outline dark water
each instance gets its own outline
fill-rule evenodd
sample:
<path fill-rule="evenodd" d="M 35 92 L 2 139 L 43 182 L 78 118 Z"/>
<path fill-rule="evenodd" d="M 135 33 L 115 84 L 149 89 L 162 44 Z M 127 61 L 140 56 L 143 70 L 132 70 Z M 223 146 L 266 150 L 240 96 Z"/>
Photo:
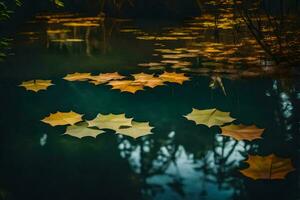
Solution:
<path fill-rule="evenodd" d="M 15 36 L 14 53 L 1 65 L 1 82 L 0 86 L 2 91 L 0 189 L 2 199 L 55 199 L 59 200 L 76 199 L 171 199 L 205 199 L 210 200 L 233 199 L 278 199 L 293 200 L 299 198 L 299 173 L 298 169 L 299 139 L 299 106 L 300 93 L 297 75 L 276 68 L 273 61 L 262 51 L 245 27 L 241 28 L 238 35 L 232 33 L 232 24 L 221 23 L 218 33 L 203 23 L 211 20 L 195 19 L 184 21 L 162 21 L 105 19 L 97 18 L 89 19 L 63 15 L 49 18 L 39 17 L 25 25 L 23 30 Z M 67 126 L 52 127 L 40 121 L 46 116 L 57 111 L 67 112 L 71 110 L 84 115 L 84 120 L 91 120 L 99 114 L 124 114 L 140 122 L 150 122 L 153 134 L 136 139 L 115 134 L 109 130 L 95 138 L 87 137 L 80 139 L 63 134 Z M 142 72 L 160 74 L 164 71 L 184 73 L 191 78 L 182 84 L 169 83 L 152 89 L 147 88 L 134 94 L 120 92 L 106 85 L 95 86 L 87 82 L 71 82 L 61 79 L 67 74 L 77 72 L 89 72 L 93 74 L 116 72 L 125 75 Z M 235 123 L 252 124 L 265 129 L 261 139 L 251 141 L 240 141 L 220 135 L 220 127 L 216 126 L 209 128 L 203 125 L 197 125 L 182 116 L 192 112 L 192 108 L 201 109 L 215 108 L 228 112 L 236 119 Z M 243 161 L 250 155 L 266 156 L 271 154 L 290 159 L 296 170 L 287 174 L 284 180 L 254 180 L 243 175 L 238 171 L 249 166 Z M 46 90 L 35 93 L 17 86 L 25 81 L 35 79 L 49 79 L 55 84 Z M 88 22 L 97 24 L 88 26 L 64 24 L 71 22 Z M 144 63 L 161 63 L 148 67 L 138 65 Z M 182 54 L 174 59 L 169 56 L 178 54 Z M 168 60 L 179 61 L 172 65 Z"/>

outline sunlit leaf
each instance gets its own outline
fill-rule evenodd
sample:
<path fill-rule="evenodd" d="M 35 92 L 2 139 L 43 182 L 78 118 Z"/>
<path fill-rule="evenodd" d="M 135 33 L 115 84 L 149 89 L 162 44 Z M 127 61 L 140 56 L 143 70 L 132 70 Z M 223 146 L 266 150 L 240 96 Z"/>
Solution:
<path fill-rule="evenodd" d="M 235 120 L 235 118 L 230 117 L 230 113 L 228 112 L 223 112 L 216 109 L 217 108 L 211 109 L 202 110 L 194 109 L 193 107 L 193 111 L 184 117 L 188 119 L 189 120 L 194 121 L 197 125 L 200 124 L 205 125 L 209 127 L 216 126 L 220 126 L 226 124 L 224 123 L 229 123 Z"/>
<path fill-rule="evenodd" d="M 89 127 L 96 127 L 100 129 L 105 129 L 118 130 L 120 126 L 130 127 L 133 118 L 128 118 L 124 115 L 126 114 L 107 114 L 109 115 L 98 114 L 96 118 L 90 121 L 87 121 Z"/>
<path fill-rule="evenodd" d="M 150 131 L 154 128 L 150 126 L 149 127 L 149 122 L 138 122 L 132 121 L 132 123 L 131 127 L 122 128 L 122 127 L 116 131 L 117 133 L 128 136 L 132 137 L 136 139 L 136 138 L 144 136 L 150 134 L 154 134 Z"/>
<path fill-rule="evenodd" d="M 48 87 L 54 85 L 54 84 L 50 83 L 53 81 L 49 80 L 29 80 L 31 81 L 26 81 L 19 85 L 21 87 L 25 87 L 27 91 L 28 90 L 32 91 L 37 92 L 41 90 L 47 90 Z"/>
<path fill-rule="evenodd" d="M 155 77 L 151 74 L 139 73 L 140 74 L 135 74 L 131 75 L 136 79 L 133 81 L 140 83 L 145 86 L 152 88 L 154 88 L 158 86 L 164 85 L 164 81 L 161 79 L 157 77 Z"/>
<path fill-rule="evenodd" d="M 115 73 L 106 73 L 100 74 L 96 76 L 90 76 L 89 78 L 91 81 L 90 82 L 96 85 L 97 85 L 101 84 L 106 83 L 112 80 L 119 80 L 124 78 L 126 77 L 121 75 L 117 72 L 113 72 Z"/>
<path fill-rule="evenodd" d="M 118 80 L 114 81 L 111 81 L 107 84 L 112 86 L 112 89 L 118 89 L 122 92 L 136 93 L 137 91 L 144 90 L 144 86 L 143 83 L 132 81 L 134 80 Z"/>
<path fill-rule="evenodd" d="M 90 128 L 88 128 L 88 124 L 86 123 L 81 123 L 77 125 L 68 126 L 64 135 L 68 135 L 79 138 L 87 137 L 88 136 L 96 138 L 96 136 L 105 132 L 106 131 L 94 129 Z"/>
<path fill-rule="evenodd" d="M 53 114 L 52 113 L 48 116 L 41 120 L 43 122 L 52 125 L 50 126 L 67 125 L 73 125 L 78 122 L 82 121 L 82 117 L 83 115 L 76 113 L 72 111 L 68 112 L 59 112 L 59 111 Z"/>
<path fill-rule="evenodd" d="M 174 83 L 183 84 L 183 82 L 190 80 L 188 76 L 187 78 L 184 73 L 179 73 L 173 72 L 171 73 L 167 72 L 162 73 L 164 74 L 159 75 L 159 79 L 160 78 L 164 81 Z"/>
<path fill-rule="evenodd" d="M 91 73 L 76 73 L 78 72 L 71 74 L 67 74 L 63 79 L 70 81 L 88 81 L 86 80 L 90 79 L 91 75 Z"/>
<path fill-rule="evenodd" d="M 261 156 L 249 155 L 248 159 L 246 161 L 249 165 L 249 167 L 243 170 L 239 171 L 244 175 L 248 177 L 256 180 L 259 179 L 284 179 L 286 175 L 290 172 L 295 170 L 295 169 L 292 164 L 291 159 L 285 158 L 280 158 L 273 154 L 272 154 L 268 156 Z"/>

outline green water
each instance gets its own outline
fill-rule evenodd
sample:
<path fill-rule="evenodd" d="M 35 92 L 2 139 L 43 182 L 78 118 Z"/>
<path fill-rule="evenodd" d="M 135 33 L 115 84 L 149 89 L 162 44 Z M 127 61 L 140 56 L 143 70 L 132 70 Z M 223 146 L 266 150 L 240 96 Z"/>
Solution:
<path fill-rule="evenodd" d="M 210 32 L 197 34 L 194 30 L 187 33 L 197 37 L 192 40 L 198 44 L 193 46 L 191 39 L 173 40 L 137 40 L 137 35 L 167 36 L 169 30 L 184 29 L 188 22 L 115 21 L 109 19 L 104 26 L 90 29 L 90 35 L 87 36 L 87 28 L 70 29 L 70 35 L 48 36 L 46 30 L 62 27 L 56 24 L 46 24 L 40 21 L 30 22 L 16 35 L 12 54 L 1 66 L 1 78 L 0 85 L 2 93 L 0 161 L 0 199 L 62 200 L 75 199 L 132 199 L 161 199 L 165 200 L 192 199 L 222 200 L 227 199 L 278 199 L 293 200 L 299 198 L 299 173 L 298 169 L 299 139 L 299 82 L 296 77 L 285 73 L 282 77 L 275 73 L 271 74 L 267 71 L 273 67 L 263 64 L 251 68 L 245 63 L 241 62 L 236 65 L 223 63 L 221 67 L 215 67 L 218 62 L 206 57 L 201 48 L 209 43 L 223 43 L 222 48 L 232 47 L 233 41 L 228 32 L 220 33 L 218 41 Z M 84 120 L 91 120 L 99 114 L 119 114 L 123 113 L 139 122 L 150 122 L 153 134 L 134 139 L 116 134 L 110 129 L 94 138 L 86 137 L 80 139 L 67 135 L 61 135 L 65 132 L 66 126 L 53 127 L 39 120 L 57 111 L 66 112 L 72 111 L 85 115 Z M 77 72 L 88 72 L 95 74 L 110 72 L 118 72 L 123 75 L 144 72 L 158 75 L 167 70 L 185 74 L 191 78 L 182 84 L 171 83 L 131 94 L 113 90 L 107 85 L 96 86 L 86 82 L 71 82 L 61 79 L 67 74 Z M 204 125 L 197 125 L 183 117 L 192 111 L 192 107 L 200 110 L 214 108 L 228 112 L 236 119 L 235 124 L 255 125 L 265 129 L 261 139 L 250 141 L 240 141 L 220 135 L 220 127 L 216 126 L 209 128 Z M 243 175 L 238 171 L 249 167 L 244 161 L 250 155 L 266 156 L 271 154 L 290 159 L 296 170 L 286 174 L 285 179 L 273 180 L 254 180 Z M 180 60 L 192 63 L 191 66 L 173 69 L 171 65 L 161 65 L 165 68 L 148 69 L 137 64 L 162 61 L 161 55 L 154 55 L 157 48 L 171 49 L 180 48 L 190 48 L 194 49 L 198 46 L 200 51 L 197 57 L 184 57 Z M 50 79 L 55 85 L 36 93 L 17 86 L 24 81 L 34 79 Z M 56 39 L 64 39 L 68 37 L 84 39 L 80 42 L 52 42 Z M 220 77 L 222 84 L 215 88 L 210 87 L 213 77 Z M 137 29 L 143 33 L 121 32 L 125 28 Z M 245 33 L 239 38 L 247 40 L 252 36 Z M 247 50 L 245 54 L 250 54 L 254 51 Z M 29 31 L 34 33 L 28 36 Z M 202 63 L 211 63 L 206 66 Z M 260 62 L 273 62 L 269 60 Z"/>

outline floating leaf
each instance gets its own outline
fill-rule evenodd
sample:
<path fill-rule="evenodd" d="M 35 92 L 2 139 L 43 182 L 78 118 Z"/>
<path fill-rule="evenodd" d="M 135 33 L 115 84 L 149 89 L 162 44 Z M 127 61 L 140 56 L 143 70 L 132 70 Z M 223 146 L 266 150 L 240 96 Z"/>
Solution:
<path fill-rule="evenodd" d="M 88 128 L 88 124 L 86 123 L 81 123 L 81 124 L 70 126 L 68 126 L 64 135 L 70 135 L 79 138 L 87 137 L 88 136 L 96 138 L 96 136 L 105 132 L 106 131 L 93 129 L 92 128 Z"/>
<path fill-rule="evenodd" d="M 122 80 L 118 81 L 111 81 L 107 84 L 113 86 L 112 89 L 118 89 L 122 92 L 126 92 L 133 93 L 133 94 L 140 90 L 143 90 L 144 86 L 142 83 L 137 82 L 130 80 Z"/>
<path fill-rule="evenodd" d="M 223 112 L 218 110 L 214 108 L 215 109 L 209 109 L 203 110 L 193 109 L 193 111 L 187 115 L 185 116 L 188 120 L 192 120 L 193 121 L 198 125 L 198 124 L 202 124 L 207 126 L 209 127 L 216 126 L 214 125 L 220 126 L 233 121 L 235 120 L 234 118 L 230 117 L 230 113 L 228 112 Z"/>
<path fill-rule="evenodd" d="M 221 126 L 222 134 L 222 135 L 227 136 L 229 136 L 237 140 L 248 140 L 250 141 L 261 138 L 262 132 L 263 134 L 264 129 L 260 129 L 254 125 L 250 126 L 246 126 L 241 124 L 240 125 L 236 125 L 233 124 L 222 127 Z"/>
<path fill-rule="evenodd" d="M 157 77 L 155 77 L 151 74 L 139 73 L 140 74 L 135 74 L 131 75 L 135 78 L 134 82 L 142 84 L 144 86 L 145 86 L 152 88 L 156 88 L 154 87 L 164 85 L 164 81 L 161 79 Z"/>
<path fill-rule="evenodd" d="M 174 72 L 172 73 L 165 72 L 158 77 L 164 81 L 169 82 L 175 83 L 182 84 L 184 83 L 182 82 L 189 80 L 189 77 L 187 77 L 183 74 L 185 73 L 176 73 Z"/>
<path fill-rule="evenodd" d="M 101 84 L 106 83 L 112 80 L 119 80 L 124 78 L 126 77 L 121 75 L 117 72 L 113 72 L 115 73 L 106 73 L 100 74 L 96 76 L 90 76 L 89 78 L 91 81 L 90 82 L 96 85 L 97 85 Z"/>
<path fill-rule="evenodd" d="M 268 156 L 259 156 L 249 155 L 248 159 L 246 161 L 249 165 L 248 169 L 240 170 L 242 174 L 255 180 L 260 179 L 284 179 L 286 175 L 290 172 L 295 170 L 290 159 L 286 158 L 280 158 L 273 154 L 272 154 Z"/>
<path fill-rule="evenodd" d="M 132 118 L 126 118 L 125 114 L 110 114 L 106 115 L 98 114 L 96 118 L 90 121 L 87 121 L 89 127 L 96 127 L 100 129 L 106 129 L 117 130 L 122 126 L 130 127 L 131 126 Z"/>
<path fill-rule="evenodd" d="M 116 131 L 116 132 L 120 134 L 125 135 L 132 137 L 136 139 L 136 138 L 150 134 L 154 134 L 150 131 L 154 128 L 150 126 L 149 127 L 149 122 L 138 122 L 132 121 L 132 126 L 128 128 L 122 128 L 122 127 Z"/>
<path fill-rule="evenodd" d="M 57 112 L 53 114 L 52 113 L 47 117 L 46 117 L 42 120 L 41 120 L 42 122 L 50 124 L 51 126 L 64 125 L 73 125 L 78 122 L 82 121 L 82 117 L 83 115 L 76 113 L 72 111 L 68 112 Z"/>
<path fill-rule="evenodd" d="M 68 75 L 63 78 L 64 79 L 70 81 L 85 81 L 89 79 L 90 79 L 91 75 L 91 73 L 76 73 L 78 72 L 71 74 L 66 74 Z"/>
<path fill-rule="evenodd" d="M 50 83 L 53 81 L 49 80 L 29 80 L 31 81 L 26 81 L 19 85 L 21 87 L 25 87 L 27 91 L 28 90 L 32 91 L 37 92 L 41 90 L 47 90 L 48 87 L 54 85 L 54 84 Z"/>

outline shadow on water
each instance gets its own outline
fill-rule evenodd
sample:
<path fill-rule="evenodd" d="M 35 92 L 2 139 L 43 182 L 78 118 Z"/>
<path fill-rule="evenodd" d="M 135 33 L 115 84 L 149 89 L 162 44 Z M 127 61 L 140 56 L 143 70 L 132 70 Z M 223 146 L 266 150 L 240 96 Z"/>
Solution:
<path fill-rule="evenodd" d="M 67 13 L 57 14 L 40 14 L 26 24 L 16 36 L 13 46 L 14 54 L 1 64 L 1 82 L 2 98 L 1 133 L 0 199 L 187 199 L 285 199 L 296 200 L 299 196 L 299 84 L 296 66 L 299 62 L 299 26 L 293 24 L 293 15 L 284 11 L 278 21 L 267 5 L 247 5 L 234 1 L 222 1 L 222 5 L 198 1 L 203 15 L 183 21 L 111 18 L 102 16 L 93 17 Z M 121 134 L 116 134 L 114 129 L 106 129 L 96 137 L 78 138 L 65 134 L 67 126 L 51 126 L 40 121 L 49 115 L 58 111 L 65 112 L 73 111 L 83 115 L 83 120 L 91 121 L 99 114 L 123 114 L 137 122 L 149 122 L 153 133 L 135 139 Z M 180 84 L 166 81 L 161 85 L 131 93 L 113 89 L 108 81 L 94 85 L 86 78 L 79 81 L 68 81 L 62 78 L 75 72 L 90 73 L 94 76 L 100 73 L 117 72 L 126 77 L 126 81 L 133 81 L 133 74 L 142 73 L 153 74 L 157 81 L 166 72 L 184 73 L 189 79 Z M 252 141 L 242 140 L 222 135 L 221 125 L 208 126 L 204 124 L 196 125 L 195 120 L 189 120 L 185 117 L 195 109 L 202 110 L 214 108 L 226 112 L 236 119 L 233 124 L 255 125 L 265 129 L 261 137 Z M 256 180 L 250 176 L 245 176 L 240 170 L 250 168 L 245 160 L 252 155 L 267 156 L 272 154 L 290 160 L 295 169 L 281 179 Z M 53 85 L 36 93 L 19 86 L 23 81 L 51 78 Z M 129 85 L 136 88 L 141 85 Z M 246 8 L 253 8 L 249 13 Z"/>

